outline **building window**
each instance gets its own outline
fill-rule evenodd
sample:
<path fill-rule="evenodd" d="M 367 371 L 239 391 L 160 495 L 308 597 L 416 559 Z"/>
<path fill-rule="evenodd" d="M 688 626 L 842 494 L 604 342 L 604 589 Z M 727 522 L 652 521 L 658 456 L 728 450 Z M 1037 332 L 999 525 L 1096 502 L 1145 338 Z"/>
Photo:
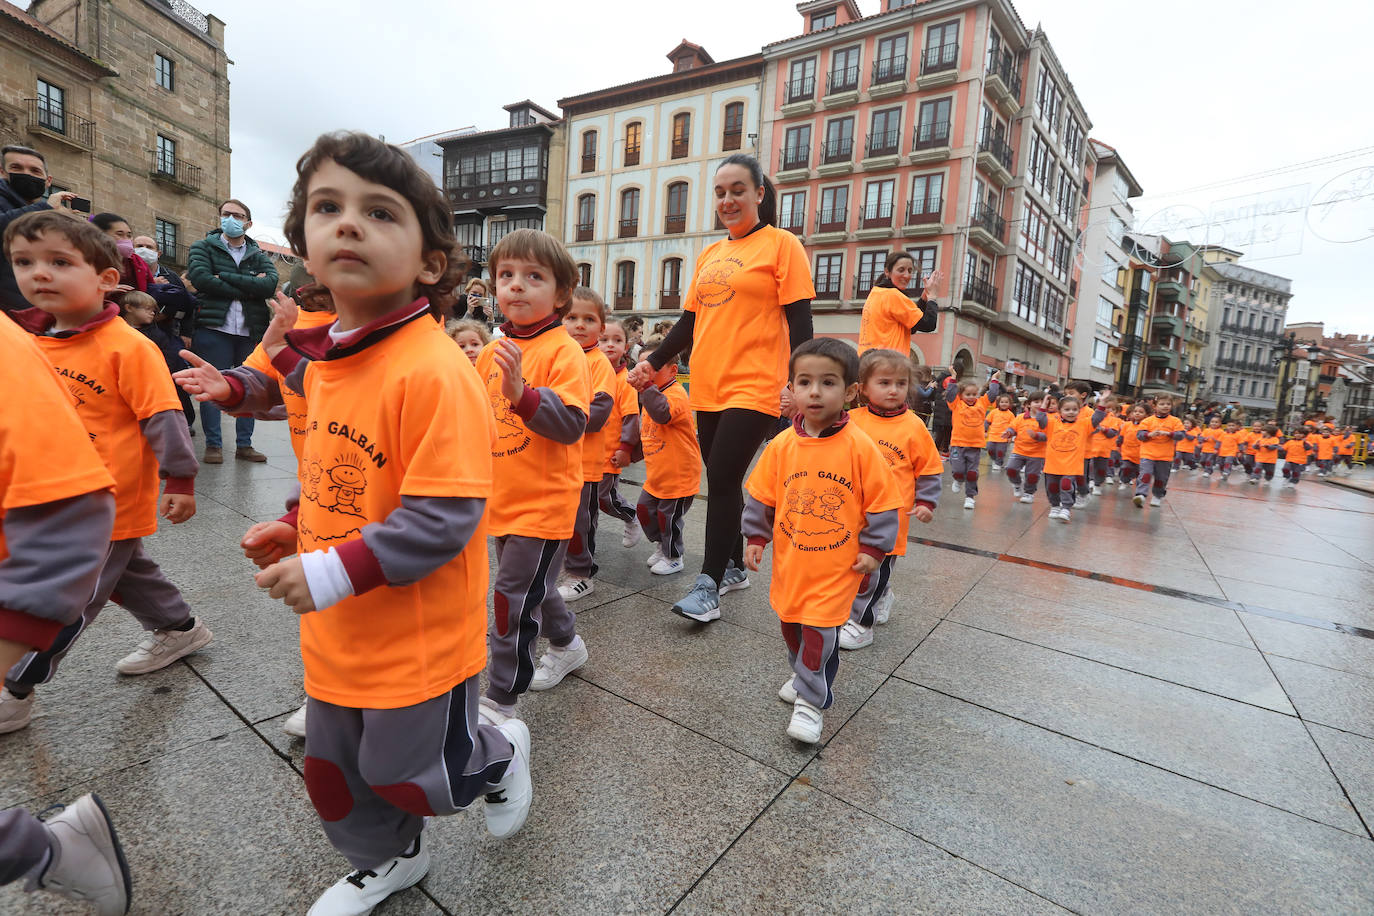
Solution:
<path fill-rule="evenodd" d="M 1251 380 L 1250 385 L 1250 397 L 1257 397 L 1258 385 L 1259 384 L 1257 380 Z"/>
<path fill-rule="evenodd" d="M 183 262 L 178 246 L 179 234 L 179 227 L 176 223 L 159 218 L 155 218 L 154 233 L 154 241 L 162 258 L 174 264 L 179 264 Z"/>
<path fill-rule="evenodd" d="M 926 33 L 925 51 L 922 63 L 922 73 L 942 71 L 957 68 L 958 58 L 958 20 L 929 27 Z"/>
<path fill-rule="evenodd" d="M 848 194 L 849 190 L 848 184 L 839 186 L 823 188 L 821 192 L 821 206 L 818 215 L 817 232 L 823 232 L 844 231 L 847 219 Z"/>
<path fill-rule="evenodd" d="M 804 232 L 806 208 L 806 191 L 800 191 L 783 194 L 780 198 L 779 219 L 778 227 L 799 234 Z"/>
<path fill-rule="evenodd" d="M 1095 339 L 1093 343 L 1092 364 L 1093 368 L 1102 369 L 1107 369 L 1108 365 L 1107 361 L 1109 353 L 1109 343 L 1100 339 Z"/>
<path fill-rule="evenodd" d="M 1114 304 L 1109 300 L 1104 297 L 1099 297 L 1096 320 L 1099 325 L 1105 327 L 1111 327 L 1113 323 L 1112 320 L 1115 308 Z"/>
<path fill-rule="evenodd" d="M 934 271 L 937 257 L 937 248 L 933 246 L 925 246 L 906 249 L 913 259 L 914 265 L 914 277 L 919 281 L 907 288 L 910 293 L 919 293 L 921 285 L 920 280 L 928 276 Z"/>
<path fill-rule="evenodd" d="M 40 79 L 37 83 L 37 117 L 39 126 L 58 133 L 65 133 L 65 90 Z"/>
<path fill-rule="evenodd" d="M 509 233 L 519 229 L 526 229 L 543 230 L 543 217 L 527 217 L 525 218 L 517 218 L 495 219 L 489 221 L 489 244 L 492 248 Z"/>
<path fill-rule="evenodd" d="M 1063 96 L 1050 74 L 1049 67 L 1042 63 L 1039 72 L 1039 81 L 1037 91 L 1035 110 L 1037 116 L 1051 127 L 1051 131 L 1056 135 L 1058 130 L 1058 120 Z"/>
<path fill-rule="evenodd" d="M 808 168 L 811 137 L 811 126 L 807 124 L 788 128 L 785 133 L 782 166 L 783 170 L 802 168 Z"/>
<path fill-rule="evenodd" d="M 859 73 L 861 52 L 859 45 L 835 51 L 832 57 L 832 67 L 827 79 L 827 93 L 836 93 L 857 90 L 859 82 Z"/>
<path fill-rule="evenodd" d="M 1262 397 L 1268 398 L 1270 394 L 1270 383 L 1267 381 L 1263 383 Z"/>
<path fill-rule="evenodd" d="M 815 86 L 816 58 L 812 57 L 801 60 L 792 61 L 789 68 L 789 76 L 787 96 L 787 103 L 793 103 L 814 99 Z"/>
<path fill-rule="evenodd" d="M 1026 202 L 1024 209 L 1021 231 L 1021 248 L 1036 260 L 1043 260 L 1045 250 L 1048 219 L 1042 210 L 1033 204 Z"/>
<path fill-rule="evenodd" d="M 668 185 L 667 192 L 665 224 L 665 234 L 672 234 L 685 232 L 688 186 L 687 182 L 675 182 Z"/>
<path fill-rule="evenodd" d="M 843 254 L 817 254 L 815 262 L 814 280 L 817 300 L 839 300 L 840 294 Z"/>
<path fill-rule="evenodd" d="M 587 263 L 578 263 L 579 286 L 590 287 L 592 278 L 591 269 L 591 264 Z"/>
<path fill-rule="evenodd" d="M 580 242 L 592 241 L 594 235 L 596 200 L 594 193 L 581 194 L 577 199 L 577 220 L 575 228 L 575 241 Z"/>
<path fill-rule="evenodd" d="M 157 134 L 156 141 L 156 172 L 167 175 L 176 175 L 176 141 Z"/>
<path fill-rule="evenodd" d="M 812 14 L 811 19 L 811 31 L 817 31 L 833 27 L 836 23 L 836 10 L 833 8 L 825 11 Z"/>
<path fill-rule="evenodd" d="M 155 53 L 155 79 L 156 85 L 163 89 L 170 91 L 174 90 L 173 61 L 159 53 Z"/>
<path fill-rule="evenodd" d="M 865 200 L 861 228 L 870 228 L 890 226 L 892 221 L 895 186 L 894 178 L 866 183 Z"/>
<path fill-rule="evenodd" d="M 950 97 L 937 100 L 924 102 L 920 105 L 918 125 L 916 132 L 915 149 L 926 149 L 949 145 L 951 102 Z"/>
<path fill-rule="evenodd" d="M 1043 326 L 1041 311 L 1041 306 L 1045 288 L 1044 279 L 1024 262 L 1017 262 L 1014 280 L 1013 305 L 1014 314 L 1029 324 Z"/>
<path fill-rule="evenodd" d="M 866 297 L 877 280 L 883 273 L 883 265 L 888 252 L 882 250 L 861 252 L 859 256 L 859 269 L 856 278 L 855 293 L 856 297 Z"/>
<path fill-rule="evenodd" d="M 581 173 L 595 172 L 597 155 L 597 131 L 589 130 L 582 133 L 581 154 Z"/>
<path fill-rule="evenodd" d="M 900 132 L 901 106 L 877 111 L 872 115 L 866 155 L 870 157 L 898 153 L 900 145 Z"/>
<path fill-rule="evenodd" d="M 619 238 L 631 238 L 637 236 L 638 230 L 640 199 L 640 190 L 636 188 L 628 188 L 621 192 L 620 203 Z"/>
<path fill-rule="evenodd" d="M 822 158 L 825 163 L 842 162 L 848 161 L 852 158 L 854 123 L 854 118 L 852 116 L 831 120 L 826 123 L 826 139 Z"/>
<path fill-rule="evenodd" d="M 913 177 L 909 216 L 915 221 L 924 221 L 929 222 L 938 221 L 942 209 L 944 176 L 940 173 L 919 175 Z"/>
<path fill-rule="evenodd" d="M 675 159 L 688 157 L 690 142 L 690 127 L 691 117 L 690 113 L 683 112 L 674 116 L 672 126 L 671 158 Z"/>
<path fill-rule="evenodd" d="M 879 39 L 877 57 L 874 63 L 872 83 L 879 84 L 898 81 L 906 78 L 908 39 L 906 34 Z"/>
<path fill-rule="evenodd" d="M 637 121 L 626 124 L 623 156 L 624 167 L 637 166 L 640 162 L 642 137 L 642 123 Z"/>
<path fill-rule="evenodd" d="M 634 306 L 635 274 L 635 261 L 621 261 L 616 264 L 616 277 L 614 306 L 615 310 L 631 310 Z"/>
<path fill-rule="evenodd" d="M 660 298 L 660 308 L 667 309 L 680 309 L 681 295 L 682 258 L 668 258 L 662 262 L 662 280 Z"/>
<path fill-rule="evenodd" d="M 722 150 L 736 150 L 741 148 L 744 122 L 744 102 L 733 102 L 725 105 L 724 116 L 724 129 L 722 141 Z"/>

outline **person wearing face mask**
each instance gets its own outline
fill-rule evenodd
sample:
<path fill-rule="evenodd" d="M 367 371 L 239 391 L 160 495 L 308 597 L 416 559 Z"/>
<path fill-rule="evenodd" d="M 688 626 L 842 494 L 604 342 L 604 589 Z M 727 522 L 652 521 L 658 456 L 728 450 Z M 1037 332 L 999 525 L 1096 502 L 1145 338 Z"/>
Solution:
<path fill-rule="evenodd" d="M 4 231 L 10 222 L 29 212 L 57 208 L 59 212 L 72 213 L 66 207 L 75 194 L 68 192 L 56 192 L 45 200 L 45 196 L 51 184 L 44 157 L 36 150 L 24 146 L 9 145 L 0 150 L 0 166 L 4 180 L 0 181 L 0 234 Z M 13 271 L 7 259 L 0 259 L 0 309 L 7 311 L 18 311 L 32 307 L 20 294 Z"/>
<path fill-rule="evenodd" d="M 132 240 L 132 230 L 127 220 L 115 213 L 103 212 L 90 217 L 90 221 L 99 229 L 114 240 L 121 259 L 119 283 L 107 298 L 122 305 L 123 293 L 134 291 L 146 292 L 152 278 L 152 271 L 143 260 L 134 254 L 134 244 Z"/>
<path fill-rule="evenodd" d="M 272 317 L 268 301 L 275 293 L 279 276 L 273 262 L 246 233 L 252 224 L 249 208 L 236 198 L 224 201 L 219 208 L 220 226 L 189 247 L 187 279 L 197 291 L 198 306 L 191 350 L 221 371 L 240 365 L 260 341 Z M 219 409 L 211 402 L 201 402 L 200 409 L 206 444 L 203 463 L 218 464 L 223 462 Z M 267 457 L 252 447 L 253 417 L 236 418 L 236 459 L 264 463 Z"/>
<path fill-rule="evenodd" d="M 136 236 L 132 239 L 134 256 L 145 263 L 151 272 L 151 279 L 145 291 L 154 299 L 157 305 L 156 325 L 166 339 L 177 340 L 187 348 L 191 348 L 197 305 L 196 297 L 187 290 L 180 276 L 160 263 L 160 253 L 153 238 L 146 236 Z M 196 413 L 194 400 L 178 386 L 178 392 L 191 434 L 196 435 L 193 428 Z"/>

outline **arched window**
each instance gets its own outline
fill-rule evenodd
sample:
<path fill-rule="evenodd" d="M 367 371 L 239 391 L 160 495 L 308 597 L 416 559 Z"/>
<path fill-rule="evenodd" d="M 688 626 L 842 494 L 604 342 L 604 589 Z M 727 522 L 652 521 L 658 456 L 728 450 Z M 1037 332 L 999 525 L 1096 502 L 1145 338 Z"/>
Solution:
<path fill-rule="evenodd" d="M 632 238 L 637 236 L 638 230 L 640 199 L 640 190 L 636 188 L 628 188 L 621 192 L 620 217 L 618 238 Z"/>
<path fill-rule="evenodd" d="M 683 262 L 681 258 L 674 257 L 666 259 L 662 262 L 662 274 L 659 305 L 661 309 L 678 309 L 681 305 L 681 283 Z"/>
<path fill-rule="evenodd" d="M 577 199 L 577 220 L 575 228 L 575 241 L 580 242 L 590 241 L 594 238 L 596 201 L 594 193 L 581 194 Z"/>
<path fill-rule="evenodd" d="M 667 191 L 665 225 L 664 234 L 673 234 L 685 232 L 687 209 L 687 201 L 688 185 L 686 181 L 668 184 Z"/>
<path fill-rule="evenodd" d="M 691 116 L 689 112 L 680 112 L 673 117 L 671 159 L 686 158 L 689 154 L 690 146 Z"/>
<path fill-rule="evenodd" d="M 635 261 L 619 261 L 616 266 L 616 279 L 614 303 L 614 309 L 621 311 L 634 309 L 635 275 Z"/>
<path fill-rule="evenodd" d="M 581 162 L 581 173 L 595 172 L 597 161 L 597 130 L 588 130 L 583 132 L 582 137 Z"/>
<path fill-rule="evenodd" d="M 635 121 L 626 125 L 623 155 L 624 159 L 623 164 L 627 167 L 640 164 L 642 138 L 642 122 Z"/>
<path fill-rule="evenodd" d="M 734 150 L 741 149 L 744 119 L 744 102 L 731 102 L 724 107 L 724 131 L 722 141 L 722 150 Z"/>
<path fill-rule="evenodd" d="M 580 263 L 577 265 L 579 280 L 579 285 L 586 287 L 591 287 L 591 265 L 588 263 Z"/>

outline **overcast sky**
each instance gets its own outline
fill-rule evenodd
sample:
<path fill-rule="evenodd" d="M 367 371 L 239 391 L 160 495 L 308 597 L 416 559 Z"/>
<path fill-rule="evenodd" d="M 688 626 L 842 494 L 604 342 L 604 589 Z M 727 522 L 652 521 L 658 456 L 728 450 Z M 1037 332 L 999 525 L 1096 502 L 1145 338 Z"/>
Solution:
<path fill-rule="evenodd" d="M 1017 0 L 1016 8 L 1029 29 L 1041 23 L 1093 123 L 1091 135 L 1116 147 L 1146 192 L 1135 204 L 1138 226 L 1251 251 L 1250 266 L 1293 279 L 1290 320 L 1325 320 L 1328 331 L 1374 333 L 1374 296 L 1367 276 L 1374 257 L 1374 118 L 1369 117 L 1368 91 L 1374 83 L 1374 4 L 1314 0 L 1300 5 L 1274 0 L 1156 0 L 1148 5 L 1086 4 L 1078 0 Z M 254 209 L 260 234 L 271 237 L 279 226 L 297 158 L 321 131 L 357 127 L 398 142 L 471 124 L 486 130 L 507 125 L 501 105 L 527 97 L 555 111 L 557 99 L 669 71 L 665 54 L 684 38 L 703 45 L 717 61 L 742 56 L 802 30 L 793 0 L 696 0 L 692 3 L 528 0 L 510 3 L 334 0 L 325 4 L 240 0 L 231 6 L 197 0 L 199 7 L 224 19 L 230 59 L 233 191 Z M 878 12 L 880 0 L 859 0 L 864 15 Z"/>

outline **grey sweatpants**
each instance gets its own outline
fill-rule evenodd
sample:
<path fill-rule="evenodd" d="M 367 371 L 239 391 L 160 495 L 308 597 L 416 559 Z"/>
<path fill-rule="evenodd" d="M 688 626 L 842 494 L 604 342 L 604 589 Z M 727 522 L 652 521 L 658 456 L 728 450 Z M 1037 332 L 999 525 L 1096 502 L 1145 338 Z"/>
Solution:
<path fill-rule="evenodd" d="M 883 560 L 876 571 L 864 577 L 861 582 L 860 589 L 852 607 L 850 620 L 865 628 L 872 628 L 875 623 L 875 608 L 888 591 L 892 570 L 896 557 L 888 554 Z"/>
<path fill-rule="evenodd" d="M 623 522 L 629 522 L 636 517 L 635 507 L 625 502 L 619 490 L 620 475 L 607 472 L 603 477 L 598 486 L 599 507 L 603 513 L 618 518 Z"/>
<path fill-rule="evenodd" d="M 78 620 L 62 629 L 48 650 L 26 654 L 7 674 L 4 684 L 13 691 L 30 692 L 34 686 L 51 680 L 62 660 L 82 633 L 97 617 L 108 600 L 112 600 L 130 612 L 146 630 L 164 629 L 187 623 L 192 613 L 179 591 L 166 577 L 157 565 L 143 550 L 141 537 L 112 541 L 99 575 L 95 593 Z"/>
<path fill-rule="evenodd" d="M 799 696 L 819 709 L 827 709 L 833 702 L 832 689 L 839 661 L 838 627 L 814 627 L 796 623 L 781 622 L 781 629 L 788 648 L 789 662 L 794 672 L 794 686 Z"/>
<path fill-rule="evenodd" d="M 599 515 L 599 495 L 600 481 L 583 482 L 575 523 L 573 536 L 568 546 L 564 567 L 568 574 L 577 578 L 590 578 L 596 575 L 598 567 L 595 561 L 596 539 Z"/>
<path fill-rule="evenodd" d="M 964 492 L 969 497 L 976 497 L 978 490 L 978 470 L 982 455 L 982 449 L 973 447 L 951 446 L 949 450 L 949 463 L 953 480 L 964 482 Z"/>
<path fill-rule="evenodd" d="M 27 810 L 19 808 L 0 811 L 0 885 L 9 884 L 24 877 L 46 861 L 50 848 L 50 836 L 46 826 Z"/>
<path fill-rule="evenodd" d="M 478 723 L 479 677 L 474 675 L 446 693 L 416 705 L 391 709 L 346 708 L 309 697 L 304 765 L 306 788 L 330 842 L 356 869 L 372 869 L 407 850 L 424 827 L 424 817 L 451 814 L 463 809 L 501 780 L 515 753 L 510 742 L 495 726 Z"/>
<path fill-rule="evenodd" d="M 1151 488 L 1155 497 L 1163 498 L 1167 492 L 1167 484 L 1169 480 L 1172 468 L 1172 460 L 1154 460 L 1141 458 L 1140 467 L 1140 473 L 1134 494 L 1144 496 Z"/>
<path fill-rule="evenodd" d="M 494 586 L 494 629 L 489 635 L 490 652 L 488 697 L 502 705 L 514 704 L 520 695 L 527 691 L 537 665 L 536 650 L 541 631 L 556 647 L 566 647 L 575 637 L 575 615 L 569 611 L 556 586 L 557 575 L 563 564 L 568 542 L 515 535 L 495 537 L 498 569 Z"/>
<path fill-rule="evenodd" d="M 1014 453 L 1008 461 L 1005 469 L 1007 477 L 1014 485 L 1021 484 L 1024 494 L 1034 494 L 1041 476 L 1045 461 L 1044 457 L 1035 457 Z M 1024 481 L 1020 478 L 1024 468 Z"/>
<path fill-rule="evenodd" d="M 648 539 L 658 545 L 666 558 L 681 559 L 684 551 L 683 529 L 685 517 L 695 498 L 691 496 L 674 499 L 659 499 L 645 490 L 641 491 L 636 510 L 640 525 Z"/>

